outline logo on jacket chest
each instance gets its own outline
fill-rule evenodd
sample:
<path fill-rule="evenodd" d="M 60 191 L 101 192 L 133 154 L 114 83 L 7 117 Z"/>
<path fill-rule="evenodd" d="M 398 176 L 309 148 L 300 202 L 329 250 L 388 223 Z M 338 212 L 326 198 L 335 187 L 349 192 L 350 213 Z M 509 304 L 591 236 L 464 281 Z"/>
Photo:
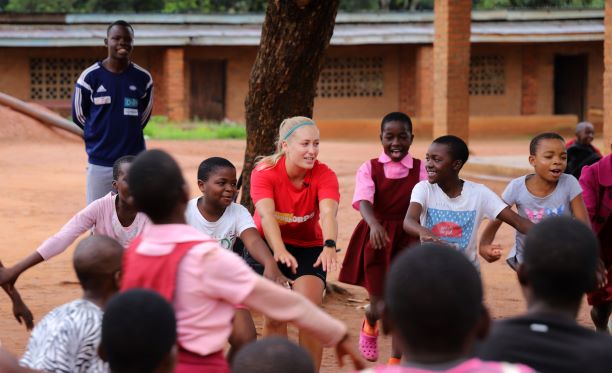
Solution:
<path fill-rule="evenodd" d="M 138 116 L 138 105 L 139 101 L 135 98 L 125 97 L 124 100 L 124 115 L 129 116 Z"/>

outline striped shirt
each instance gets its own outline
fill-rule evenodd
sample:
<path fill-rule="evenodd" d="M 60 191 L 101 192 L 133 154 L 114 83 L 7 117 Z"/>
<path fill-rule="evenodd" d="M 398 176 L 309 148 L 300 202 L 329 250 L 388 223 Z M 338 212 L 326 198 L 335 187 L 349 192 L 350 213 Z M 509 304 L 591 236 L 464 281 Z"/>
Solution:
<path fill-rule="evenodd" d="M 125 155 L 135 155 L 145 149 L 143 130 L 150 117 L 153 104 L 153 81 L 149 72 L 136 64 L 130 63 L 126 70 L 118 74 L 108 71 L 101 62 L 97 62 L 82 72 L 76 83 L 72 106 L 72 113 L 73 121 L 84 130 L 84 137 L 89 163 L 110 168 L 116 160 Z"/>
<path fill-rule="evenodd" d="M 108 366 L 98 356 L 97 350 L 100 342 L 103 311 L 96 305 L 84 299 L 79 299 L 56 308 L 49 313 L 37 324 L 32 333 L 25 352 L 20 362 L 21 366 L 53 373 L 108 373 Z"/>

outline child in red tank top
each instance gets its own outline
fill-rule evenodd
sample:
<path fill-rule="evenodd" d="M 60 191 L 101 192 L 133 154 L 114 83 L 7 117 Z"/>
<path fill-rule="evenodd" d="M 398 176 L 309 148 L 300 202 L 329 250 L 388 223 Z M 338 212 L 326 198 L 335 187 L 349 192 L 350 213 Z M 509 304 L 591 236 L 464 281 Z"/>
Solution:
<path fill-rule="evenodd" d="M 377 304 L 382 294 L 384 279 L 393 258 L 402 250 L 416 241 L 402 230 L 402 222 L 408 208 L 412 189 L 419 181 L 427 178 L 421 161 L 413 158 L 408 152 L 413 140 L 412 125 L 410 118 L 406 114 L 394 112 L 387 115 L 382 120 L 380 137 L 383 148 L 383 152 L 379 158 L 364 162 L 357 172 L 353 207 L 359 210 L 363 218 L 355 229 L 348 246 L 339 280 L 343 282 L 361 286 L 367 289 L 370 299 L 370 305 L 366 312 L 360 336 L 359 347 L 363 356 L 370 361 L 376 361 L 378 357 L 377 340 L 378 331 L 377 322 L 380 318 L 377 311 Z M 401 354 L 394 344 L 391 363 L 400 358 Z"/>

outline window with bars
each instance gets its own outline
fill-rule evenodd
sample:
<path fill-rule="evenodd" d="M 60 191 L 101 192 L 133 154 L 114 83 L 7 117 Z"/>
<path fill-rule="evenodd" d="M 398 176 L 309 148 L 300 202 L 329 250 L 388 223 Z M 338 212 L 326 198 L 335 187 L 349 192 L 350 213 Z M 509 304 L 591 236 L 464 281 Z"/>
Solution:
<path fill-rule="evenodd" d="M 30 97 L 34 100 L 70 100 L 71 98 L 75 83 L 82 71 L 93 64 L 96 60 L 81 58 L 30 58 Z"/>
<path fill-rule="evenodd" d="M 328 58 L 321 72 L 317 88 L 317 96 L 323 98 L 341 98 L 364 97 L 381 97 L 384 93 L 384 61 L 382 57 L 352 57 L 348 58 Z"/>
<path fill-rule="evenodd" d="M 505 95 L 505 60 L 504 56 L 494 55 L 484 55 L 482 56 L 472 56 L 470 62 L 469 89 L 469 94 L 477 96 Z"/>

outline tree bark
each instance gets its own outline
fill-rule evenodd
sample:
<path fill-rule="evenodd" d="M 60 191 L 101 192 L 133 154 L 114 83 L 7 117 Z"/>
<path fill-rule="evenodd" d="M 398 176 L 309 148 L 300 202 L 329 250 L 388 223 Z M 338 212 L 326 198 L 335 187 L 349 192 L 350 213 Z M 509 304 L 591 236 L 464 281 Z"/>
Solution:
<path fill-rule="evenodd" d="M 280 123 L 286 118 L 294 116 L 303 116 L 312 117 L 317 82 L 324 60 L 324 56 L 333 32 L 339 0 L 269 0 L 262 31 L 260 46 L 251 73 L 246 101 L 245 99 L 247 143 L 242 174 L 242 192 L 241 203 L 253 212 L 254 208 L 250 194 L 250 177 L 256 157 L 273 153 Z"/>

